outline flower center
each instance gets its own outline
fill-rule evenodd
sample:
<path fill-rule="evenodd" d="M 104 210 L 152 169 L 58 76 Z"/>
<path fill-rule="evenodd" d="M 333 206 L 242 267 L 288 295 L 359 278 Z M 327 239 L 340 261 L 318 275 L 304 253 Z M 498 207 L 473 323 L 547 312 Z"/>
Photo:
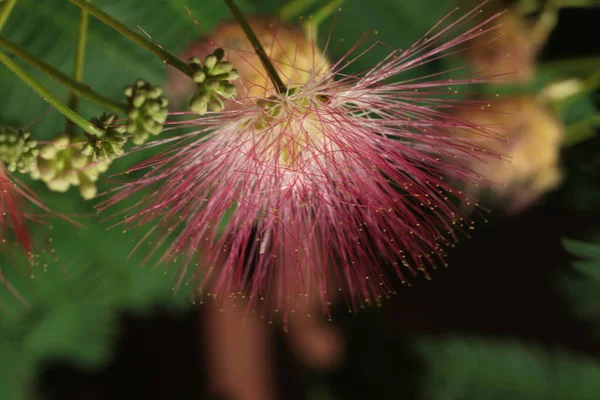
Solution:
<path fill-rule="evenodd" d="M 261 101 L 259 105 L 263 107 L 263 112 L 253 126 L 255 138 L 262 143 L 260 147 L 261 161 L 269 163 L 276 162 L 279 167 L 292 171 L 303 171 L 315 164 L 324 154 L 328 141 L 325 135 L 325 127 L 322 120 L 322 100 L 317 98 L 313 99 L 305 96 L 296 96 L 292 91 L 291 95 L 280 99 L 269 99 Z"/>

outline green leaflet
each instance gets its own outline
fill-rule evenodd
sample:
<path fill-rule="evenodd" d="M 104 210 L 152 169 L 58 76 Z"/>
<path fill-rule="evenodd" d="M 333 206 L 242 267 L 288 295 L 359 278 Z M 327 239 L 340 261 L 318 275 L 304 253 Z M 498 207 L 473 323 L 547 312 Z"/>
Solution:
<path fill-rule="evenodd" d="M 594 328 L 595 335 L 600 338 L 600 244 L 586 242 L 569 239 L 564 239 L 563 244 L 567 251 L 578 259 L 571 263 L 573 270 L 573 274 L 565 274 L 560 277 L 559 284 L 560 289 L 566 296 L 574 314 L 578 318 L 591 324 Z"/>
<path fill-rule="evenodd" d="M 79 12 L 78 8 L 67 2 L 57 2 L 26 0 L 19 0 L 2 33 L 7 38 L 17 43 L 63 72 L 71 74 L 72 69 Z M 88 50 L 85 61 L 84 81 L 104 94 L 121 100 L 124 86 L 140 77 L 159 84 L 164 81 L 165 69 L 162 63 L 151 54 L 95 19 L 91 17 L 88 35 Z M 158 43 L 172 52 L 178 52 L 189 42 L 201 36 L 202 32 L 195 24 L 185 7 L 187 2 L 180 0 L 163 1 L 159 3 L 131 0 L 127 1 L 97 0 L 96 5 L 132 28 L 140 27 Z M 39 97 L 13 76 L 11 72 L 3 68 L 0 72 L 0 91 L 11 101 L 5 101 L 0 111 L 0 120 L 6 123 L 24 125 L 40 117 L 49 108 Z M 228 17 L 228 10 L 220 0 L 191 2 L 190 11 L 201 27 L 210 32 L 220 20 Z M 64 128 L 64 120 L 52 110 L 34 128 L 36 138 L 48 138 Z M 43 84 L 54 93 L 67 99 L 67 91 L 56 83 L 30 68 Z M 87 118 L 101 113 L 100 108 L 85 102 L 80 113 Z"/>
<path fill-rule="evenodd" d="M 0 287 L 0 300 L 10 310 L 10 314 L 0 313 L 0 398 L 19 400 L 27 398 L 40 362 L 54 356 L 68 357 L 85 367 L 98 367 L 112 356 L 110 348 L 115 331 L 117 315 L 124 310 L 148 311 L 157 303 L 178 308 L 189 304 L 189 292 L 174 297 L 172 290 L 173 275 L 163 273 L 164 268 L 151 268 L 156 260 L 151 260 L 146 268 L 141 266 L 153 244 L 144 243 L 137 252 L 128 257 L 135 245 L 144 235 L 143 229 L 133 233 L 122 233 L 122 228 L 105 229 L 119 220 L 103 221 L 108 215 L 98 217 L 93 207 L 98 200 L 83 202 L 75 190 L 66 194 L 50 193 L 41 183 L 31 183 L 27 178 L 19 177 L 27 182 L 48 206 L 72 217 L 85 227 L 75 227 L 63 221 L 52 221 L 52 229 L 37 228 L 35 234 L 46 238 L 40 266 L 35 269 L 35 279 L 31 279 L 24 258 L 9 261 L 0 254 L 0 265 L 4 274 L 32 306 L 29 311 L 7 296 L 4 287 Z M 68 2 L 20 0 L 1 34 L 69 75 L 72 70 L 79 10 Z M 159 60 L 95 19 L 91 18 L 89 29 L 83 81 L 105 95 L 122 100 L 124 86 L 142 77 L 161 85 L 166 69 Z M 202 34 L 184 7 L 188 3 L 182 0 L 162 1 L 157 9 L 156 3 L 137 0 L 95 0 L 95 4 L 131 27 L 140 26 L 155 40 L 170 51 L 176 52 Z M 40 118 L 31 129 L 35 138 L 48 139 L 64 129 L 65 121 L 58 113 L 49 109 L 47 104 L 6 69 L 0 67 L 0 92 L 6 96 L 0 109 L 0 121 L 21 126 Z M 228 10 L 220 0 L 190 3 L 192 15 L 208 32 L 222 19 L 228 16 Z M 51 91 L 67 101 L 68 91 L 32 68 L 26 67 Z M 104 110 L 83 100 L 80 112 L 86 118 L 99 115 Z M 132 159 L 115 161 L 113 171 L 121 171 Z M 54 249 L 59 261 L 55 261 L 50 249 Z"/>
<path fill-rule="evenodd" d="M 452 337 L 444 339 L 433 338 L 416 339 L 415 350 L 426 363 L 425 373 L 420 381 L 420 398 L 435 400 L 501 400 L 505 399 L 550 400 L 595 400 L 600 389 L 600 365 L 593 359 L 583 356 L 578 356 L 559 351 L 549 351 L 539 346 L 514 340 L 494 340 L 466 337 Z"/>
<path fill-rule="evenodd" d="M 323 22 L 319 29 L 319 41 L 322 47 L 326 42 L 330 33 L 332 34 L 327 54 L 331 60 L 335 60 L 343 55 L 360 40 L 365 32 L 371 37 L 358 50 L 354 56 L 359 54 L 375 41 L 381 41 L 384 45 L 378 45 L 352 63 L 345 72 L 356 73 L 366 71 L 374 66 L 394 49 L 405 49 L 424 36 L 427 31 L 445 15 L 455 7 L 455 2 L 451 0 L 438 1 L 434 0 L 428 0 L 420 2 L 389 0 L 377 1 L 376 6 L 367 6 L 363 1 L 347 0 L 341 5 L 341 12 L 336 13 Z M 282 4 L 282 0 L 253 0 L 258 13 L 274 13 Z M 398 79 L 408 79 L 427 74 L 434 70 L 430 65 L 403 73 Z M 326 2 L 309 2 L 315 4 L 302 14 L 306 19 Z M 298 23 L 294 18 L 290 23 Z"/>

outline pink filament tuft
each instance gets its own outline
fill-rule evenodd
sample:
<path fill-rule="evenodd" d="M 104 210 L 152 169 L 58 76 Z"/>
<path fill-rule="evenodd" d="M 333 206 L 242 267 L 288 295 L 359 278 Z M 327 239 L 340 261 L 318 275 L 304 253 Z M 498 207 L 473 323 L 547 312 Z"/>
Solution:
<path fill-rule="evenodd" d="M 406 51 L 393 51 L 375 67 L 358 75 L 345 74 L 346 68 L 378 43 L 359 51 L 360 42 L 326 70 L 315 67 L 309 81 L 282 96 L 265 88 L 265 98 L 251 98 L 242 90 L 236 102 L 244 106 L 171 125 L 189 127 L 192 132 L 151 145 L 171 143 L 170 148 L 127 171 L 146 170 L 144 177 L 122 184 L 112 196 L 98 206 L 102 211 L 137 194 L 142 197 L 127 209 L 122 225 L 130 228 L 148 224 L 152 227 L 143 240 L 153 236 L 157 243 L 170 243 L 159 260 L 167 262 L 183 257 L 176 287 L 190 280 L 196 282 L 198 292 L 224 302 L 247 301 L 252 309 L 264 300 L 263 310 L 283 311 L 283 319 L 314 297 L 321 301 L 326 314 L 333 297 L 344 296 L 351 310 L 370 304 L 377 304 L 394 292 L 393 275 L 406 284 L 408 276 L 421 272 L 428 278 L 427 266 L 444 265 L 445 247 L 453 245 L 459 232 L 468 233 L 474 223 L 461 212 L 460 203 L 477 207 L 477 202 L 451 186 L 448 178 L 482 184 L 486 181 L 469 168 L 465 158 L 484 160 L 501 156 L 475 141 L 456 135 L 456 131 L 474 132 L 484 139 L 502 139 L 495 132 L 451 115 L 457 109 L 479 108 L 487 102 L 454 98 L 454 87 L 485 82 L 492 76 L 491 71 L 470 71 L 468 66 L 459 78 L 450 79 L 438 74 L 400 81 L 401 74 L 450 54 L 456 54 L 469 49 L 471 41 L 498 28 L 491 23 L 499 14 L 480 23 L 472 23 L 480 12 L 476 9 L 445 26 L 448 16 Z M 294 67 L 294 54 L 289 54 L 289 64 Z M 158 246 L 147 255 L 152 258 Z"/>

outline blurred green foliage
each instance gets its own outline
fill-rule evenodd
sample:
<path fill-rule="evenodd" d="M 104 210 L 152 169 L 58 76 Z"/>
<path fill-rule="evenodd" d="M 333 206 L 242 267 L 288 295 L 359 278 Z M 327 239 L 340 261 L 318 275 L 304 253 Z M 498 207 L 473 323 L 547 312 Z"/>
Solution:
<path fill-rule="evenodd" d="M 592 325 L 595 335 L 600 339 L 600 244 L 587 242 L 576 240 L 564 240 L 563 244 L 568 251 L 578 259 L 572 263 L 574 271 L 561 277 L 559 283 L 559 287 L 565 294 L 576 317 L 580 320 L 585 321 Z"/>
<path fill-rule="evenodd" d="M 550 400 L 569 399 L 595 399 L 600 388 L 600 364 L 590 357 L 572 355 L 567 352 L 549 351 L 543 347 L 518 341 L 484 339 L 475 337 L 453 337 L 444 339 L 434 338 L 418 339 L 416 345 L 417 353 L 423 358 L 427 366 L 421 382 L 420 392 L 424 398 L 431 399 L 459 400 L 478 399 L 494 400 L 511 399 L 546 399 Z"/>
<path fill-rule="evenodd" d="M 0 300 L 14 312 L 0 316 L 0 398 L 17 400 L 27 398 L 40 361 L 56 356 L 67 357 L 88 368 L 100 366 L 112 356 L 110 349 L 115 333 L 117 317 L 122 310 L 150 311 L 154 304 L 181 307 L 189 304 L 189 293 L 173 296 L 171 275 L 162 274 L 164 270 L 141 266 L 146 255 L 143 248 L 134 254 L 129 255 L 141 235 L 122 233 L 122 228 L 106 229 L 116 221 L 104 222 L 96 215 L 92 202 L 84 202 L 74 190 L 65 195 L 49 192 L 42 184 L 25 179 L 49 207 L 73 217 L 83 228 L 56 220 L 48 233 L 41 228 L 37 234 L 50 240 L 40 265 L 47 264 L 47 272 L 34 270 L 35 280 L 20 267 L 28 261 L 0 259 L 4 274 L 31 303 L 31 310 L 24 310 L 9 297 L 4 289 L 0 290 Z M 69 75 L 73 67 L 79 9 L 66 1 L 19 0 L 3 31 L 2 35 Z M 164 80 L 165 68 L 155 57 L 93 18 L 90 22 L 83 80 L 105 95 L 122 100 L 124 87 L 141 77 L 160 85 Z M 132 28 L 141 27 L 156 41 L 175 53 L 201 33 L 186 9 L 186 2 L 178 0 L 163 1 L 157 11 L 154 3 L 143 1 L 98 0 L 94 3 Z M 18 126 L 34 123 L 31 129 L 38 140 L 49 139 L 66 128 L 64 119 L 6 69 L 0 70 L 0 92 L 5 96 L 0 111 L 0 121 Z M 189 9 L 202 28 L 210 31 L 222 19 L 228 16 L 228 10 L 221 1 L 189 3 Z M 45 86 L 66 101 L 69 92 L 49 78 L 28 67 L 29 71 Z M 104 111 L 94 104 L 83 102 L 79 112 L 88 119 Z M 118 172 L 136 160 L 135 156 L 130 159 L 116 162 L 110 171 Z M 51 255 L 51 249 L 55 251 L 58 262 Z"/>

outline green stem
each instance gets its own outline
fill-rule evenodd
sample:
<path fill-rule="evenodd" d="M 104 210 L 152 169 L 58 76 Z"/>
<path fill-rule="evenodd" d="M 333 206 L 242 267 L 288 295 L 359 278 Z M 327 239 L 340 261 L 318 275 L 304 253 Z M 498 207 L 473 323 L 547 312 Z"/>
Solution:
<path fill-rule="evenodd" d="M 1 31 L 5 24 L 15 5 L 17 0 L 7 0 L 0 4 L 0 31 Z"/>
<path fill-rule="evenodd" d="M 104 133 L 64 104 L 44 87 L 40 84 L 10 58 L 4 53 L 0 52 L 0 62 L 12 71 L 25 83 L 29 86 L 47 102 L 51 105 L 58 111 L 71 120 L 85 131 L 95 136 L 102 136 Z"/>
<path fill-rule="evenodd" d="M 318 39 L 318 29 L 322 22 L 327 18 L 333 14 L 343 4 L 345 0 L 329 0 L 326 4 L 319 8 L 315 14 L 311 16 L 303 23 L 303 27 L 305 34 L 310 40 L 317 41 Z"/>
<path fill-rule="evenodd" d="M 74 64 L 73 79 L 78 82 L 81 82 L 83 78 L 83 74 L 85 57 L 85 50 L 89 17 L 88 13 L 84 10 L 81 10 L 78 30 L 76 51 Z M 78 104 L 78 98 L 75 91 L 71 91 L 69 106 L 73 111 L 77 112 Z M 75 126 L 71 120 L 67 120 L 66 132 L 72 136 Z"/>
<path fill-rule="evenodd" d="M 556 26 L 558 19 L 559 7 L 555 1 L 549 0 L 544 6 L 541 13 L 538 18 L 529 35 L 528 35 L 530 39 L 535 46 L 540 47 L 545 43 Z"/>
<path fill-rule="evenodd" d="M 86 44 L 88 23 L 89 20 L 88 13 L 82 9 L 80 17 L 80 22 L 78 30 L 78 35 L 76 52 L 74 66 L 73 78 L 77 81 L 82 81 L 83 77 L 84 62 L 85 56 L 85 48 Z"/>
<path fill-rule="evenodd" d="M 600 86 L 600 72 L 591 75 L 581 81 L 580 89 L 566 97 L 551 102 L 551 106 L 559 112 L 564 109 L 578 99 L 589 95 L 597 90 Z"/>
<path fill-rule="evenodd" d="M 592 138 L 596 136 L 596 132 L 600 127 L 600 115 L 594 115 L 589 118 L 585 120 L 578 122 L 567 127 L 562 144 L 564 148 L 574 146 L 587 140 Z"/>
<path fill-rule="evenodd" d="M 290 0 L 282 7 L 280 11 L 280 15 L 283 20 L 289 21 L 293 18 L 298 18 L 302 13 L 306 9 L 319 0 Z"/>
<path fill-rule="evenodd" d="M 287 89 L 267 55 L 263 47 L 245 18 L 242 13 L 233 0 L 223 0 L 230 9 L 235 19 L 239 23 L 248 39 L 252 45 L 256 53 L 260 59 L 278 93 L 285 93 Z"/>
<path fill-rule="evenodd" d="M 17 45 L 1 37 L 0 38 L 0 47 L 5 49 L 29 64 L 33 66 L 59 83 L 69 88 L 80 95 L 89 99 L 104 107 L 117 113 L 126 114 L 127 106 L 109 98 L 105 97 L 91 89 L 88 85 L 82 84 L 31 54 Z"/>
<path fill-rule="evenodd" d="M 581 75 L 586 75 L 600 69 L 600 57 L 594 56 L 596 57 L 584 57 L 553 61 L 549 61 L 540 63 L 537 69 L 538 73 L 542 75 L 545 79 L 554 79 L 571 77 Z"/>
<path fill-rule="evenodd" d="M 194 73 L 187 64 L 174 55 L 163 49 L 155 43 L 149 40 L 140 34 L 134 31 L 90 3 L 86 0 L 67 0 L 86 11 L 102 22 L 129 38 L 155 55 L 164 63 L 172 66 L 191 77 Z"/>
<path fill-rule="evenodd" d="M 585 79 L 583 84 L 585 88 L 584 91 L 586 93 L 592 93 L 597 90 L 600 86 L 600 72 L 596 72 Z"/>

